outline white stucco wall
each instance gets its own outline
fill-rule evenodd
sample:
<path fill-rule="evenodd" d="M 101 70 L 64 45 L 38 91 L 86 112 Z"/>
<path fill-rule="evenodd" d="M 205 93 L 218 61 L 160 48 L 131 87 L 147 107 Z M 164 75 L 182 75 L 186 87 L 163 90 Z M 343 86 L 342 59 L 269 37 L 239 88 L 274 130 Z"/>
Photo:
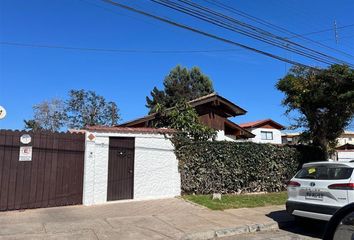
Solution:
<path fill-rule="evenodd" d="M 252 142 L 261 143 L 281 144 L 282 142 L 281 135 L 281 131 L 277 129 L 263 128 L 254 128 L 249 130 L 256 136 L 254 138 L 250 139 Z M 271 132 L 273 133 L 273 140 L 262 140 L 261 137 L 261 133 L 262 131 Z"/>
<path fill-rule="evenodd" d="M 90 205 L 103 203 L 107 201 L 108 158 L 109 150 L 109 137 L 135 137 L 134 181 L 134 191 L 133 199 L 148 199 L 172 197 L 180 195 L 181 191 L 180 180 L 180 175 L 178 171 L 178 162 L 174 153 L 174 148 L 170 140 L 165 138 L 162 134 L 102 133 L 94 132 L 86 132 L 86 146 L 85 155 L 83 201 L 83 205 Z M 90 141 L 88 137 L 92 133 L 95 137 L 94 141 Z"/>
<path fill-rule="evenodd" d="M 225 135 L 225 132 L 223 130 L 219 130 L 218 132 L 217 130 L 217 135 L 215 140 L 218 141 L 222 141 L 239 142 L 244 142 L 251 141 L 251 139 L 236 139 L 236 137 L 232 135 Z"/>
<path fill-rule="evenodd" d="M 342 136 L 337 139 L 338 143 L 338 147 L 339 146 L 349 143 L 347 144 L 354 144 L 354 135 L 352 136 L 346 136 L 344 137 Z"/>
<path fill-rule="evenodd" d="M 233 136 L 225 135 L 225 132 L 223 130 L 219 130 L 218 132 L 217 130 L 217 135 L 215 140 L 218 141 L 236 141 L 236 140 L 235 136 Z"/>
<path fill-rule="evenodd" d="M 338 161 L 345 161 L 354 160 L 354 151 L 338 151 L 337 153 L 337 157 Z"/>

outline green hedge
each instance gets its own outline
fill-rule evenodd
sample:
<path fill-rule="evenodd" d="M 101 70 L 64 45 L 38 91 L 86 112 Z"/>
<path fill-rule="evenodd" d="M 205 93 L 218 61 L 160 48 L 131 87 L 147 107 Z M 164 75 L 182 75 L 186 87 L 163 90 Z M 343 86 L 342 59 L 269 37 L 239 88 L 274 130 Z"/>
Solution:
<path fill-rule="evenodd" d="M 216 192 L 223 193 L 260 192 L 260 191 L 273 192 L 281 191 L 285 190 L 287 181 L 295 174 L 304 162 L 323 160 L 322 152 L 317 148 L 306 146 L 287 146 L 264 144 L 259 144 L 247 142 L 209 142 L 196 143 L 179 148 L 176 152 L 177 157 L 180 163 L 180 167 L 182 190 L 185 193 L 208 194 Z"/>

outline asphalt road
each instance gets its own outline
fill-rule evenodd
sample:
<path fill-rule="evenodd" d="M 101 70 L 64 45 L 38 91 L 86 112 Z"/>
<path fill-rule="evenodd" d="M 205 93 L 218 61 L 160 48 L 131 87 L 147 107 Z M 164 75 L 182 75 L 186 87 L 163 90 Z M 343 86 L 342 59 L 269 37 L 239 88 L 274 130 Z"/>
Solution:
<path fill-rule="evenodd" d="M 298 224 L 300 223 L 293 222 L 289 223 L 289 225 L 281 227 L 281 230 L 267 231 L 245 234 L 229 237 L 221 238 L 221 240 L 259 240 L 263 239 L 272 240 L 283 240 L 306 239 L 321 239 L 326 227 L 326 222 L 314 221 L 309 221 L 309 222 Z"/>

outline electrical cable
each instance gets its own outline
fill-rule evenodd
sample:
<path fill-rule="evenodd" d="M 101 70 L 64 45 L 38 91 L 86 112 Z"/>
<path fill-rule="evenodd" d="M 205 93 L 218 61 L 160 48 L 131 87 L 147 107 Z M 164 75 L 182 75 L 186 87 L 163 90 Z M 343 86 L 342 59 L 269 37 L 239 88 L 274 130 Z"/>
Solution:
<path fill-rule="evenodd" d="M 227 29 L 233 31 L 237 32 L 250 37 L 273 45 L 273 46 L 277 46 L 284 49 L 307 57 L 320 62 L 328 64 L 333 64 L 337 63 L 350 65 L 350 64 L 332 57 L 318 52 L 313 50 L 312 50 L 315 54 L 319 54 L 331 59 L 333 59 L 336 61 L 326 59 L 321 56 L 317 56 L 311 53 L 306 52 L 302 50 L 297 49 L 291 46 L 290 47 L 290 43 L 295 44 L 287 41 L 286 45 L 280 42 L 275 42 L 272 40 L 266 39 L 263 37 L 256 34 L 250 33 L 238 28 L 235 28 L 229 24 L 224 23 L 204 15 L 199 11 L 195 11 L 184 7 L 180 5 L 170 1 L 166 0 L 150 0 L 163 5 L 197 18 Z M 308 50 L 312 49 L 305 48 L 304 48 Z M 281 38 L 277 38 L 278 41 Z"/>
<path fill-rule="evenodd" d="M 313 69 L 318 69 L 316 68 L 308 65 L 295 61 L 270 53 L 251 47 L 231 40 L 200 30 L 180 23 L 175 22 L 171 20 L 155 15 L 142 10 L 138 9 L 116 2 L 109 0 L 100 0 L 102 1 L 121 8 L 140 14 L 166 23 L 177 27 L 182 28 L 201 35 L 217 40 L 230 44 L 255 52 L 265 55 L 269 57 L 295 65 L 306 67 L 309 67 Z"/>
<path fill-rule="evenodd" d="M 334 48 L 324 44 L 318 41 L 305 37 L 305 36 L 328 31 L 333 31 L 333 29 L 326 29 L 314 32 L 307 33 L 303 34 L 299 34 L 291 31 L 287 29 L 269 22 L 257 17 L 251 15 L 242 11 L 227 5 L 216 0 L 203 0 L 215 6 L 217 6 L 223 9 L 239 15 L 254 21 L 258 23 L 278 31 L 292 35 L 292 36 L 288 37 L 288 39 L 297 38 L 301 38 L 307 41 L 312 42 L 316 44 L 331 50 L 342 54 L 348 57 L 353 58 L 354 58 L 354 56 L 348 53 Z M 354 27 L 354 24 L 344 26 L 336 28 L 341 29 L 349 27 Z"/>

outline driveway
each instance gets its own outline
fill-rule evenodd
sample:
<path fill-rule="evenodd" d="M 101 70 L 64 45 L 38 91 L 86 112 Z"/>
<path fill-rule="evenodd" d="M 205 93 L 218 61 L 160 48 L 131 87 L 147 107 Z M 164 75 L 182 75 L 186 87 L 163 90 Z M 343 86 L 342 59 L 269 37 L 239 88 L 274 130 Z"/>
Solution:
<path fill-rule="evenodd" d="M 75 206 L 28 210 L 24 211 L 0 212 L 0 239 L 126 239 L 209 239 L 216 236 L 226 236 L 244 232 L 250 232 L 265 229 L 276 229 L 279 222 L 284 222 L 292 220 L 284 211 L 284 206 L 277 206 L 248 209 L 237 209 L 222 211 L 213 211 L 176 198 L 162 200 L 117 202 L 94 206 Z"/>

